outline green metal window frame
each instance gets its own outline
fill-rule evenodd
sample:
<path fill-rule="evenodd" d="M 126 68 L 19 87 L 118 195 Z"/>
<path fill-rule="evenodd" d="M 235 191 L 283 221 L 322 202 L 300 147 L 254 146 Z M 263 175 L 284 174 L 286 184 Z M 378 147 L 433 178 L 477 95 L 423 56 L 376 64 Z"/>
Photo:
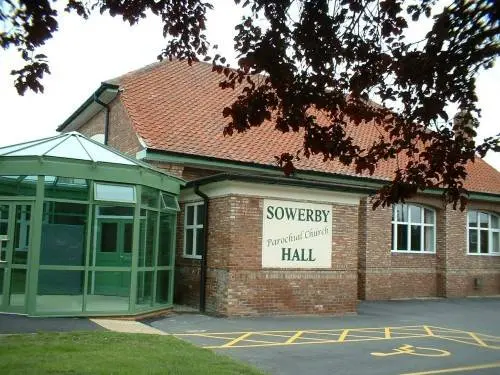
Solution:
<path fill-rule="evenodd" d="M 175 204 L 183 181 L 149 169 L 103 163 L 91 163 L 84 161 L 44 157 L 16 157 L 3 160 L 0 169 L 0 175 L 12 175 L 21 176 L 26 175 L 37 176 L 35 196 L 3 196 L 0 189 L 0 201 L 9 204 L 19 203 L 32 205 L 30 238 L 31 244 L 26 265 L 16 265 L 16 269 L 26 269 L 25 306 L 17 311 L 8 310 L 34 316 L 67 316 L 132 315 L 172 307 L 173 295 L 177 212 L 176 207 L 171 204 L 166 208 L 162 193 L 172 197 Z M 94 200 L 94 188 L 96 183 L 126 184 L 135 188 L 136 203 L 129 206 L 134 207 L 133 223 L 132 260 L 131 267 L 112 267 L 94 266 L 90 263 L 94 232 L 93 223 L 95 213 L 94 207 L 105 204 L 126 205 L 121 202 Z M 43 207 L 45 202 L 59 202 L 73 204 L 84 204 L 88 206 L 87 210 L 84 257 L 85 263 L 81 266 L 51 265 L 39 265 L 40 258 L 43 216 Z M 37 311 L 36 300 L 38 293 L 38 277 L 40 271 L 79 271 L 84 273 L 83 279 L 82 312 L 52 311 Z M 116 311 L 86 311 L 88 297 L 89 273 L 98 271 L 107 272 L 125 271 L 130 273 L 129 306 L 128 310 Z M 170 261 L 168 266 L 158 266 L 159 229 L 160 223 L 159 216 L 156 224 L 154 253 L 152 267 L 138 267 L 138 256 L 140 243 L 140 214 L 142 208 L 159 213 L 167 213 L 173 216 L 170 249 Z M 67 197 L 60 199 L 53 196 L 45 198 L 45 176 L 52 176 L 85 179 L 90 182 L 88 200 L 74 200 Z M 137 283 L 138 273 L 143 271 L 153 272 L 152 291 L 152 306 L 137 306 Z M 156 294 L 158 272 L 168 271 L 168 302 L 160 304 L 156 303 L 157 293 Z M 141 201 L 142 186 L 155 190 L 158 197 L 156 207 L 142 206 Z M 13 231 L 13 224 L 8 228 Z M 4 280 L 8 281 L 6 275 Z M 6 269 L 11 270 L 12 266 Z"/>

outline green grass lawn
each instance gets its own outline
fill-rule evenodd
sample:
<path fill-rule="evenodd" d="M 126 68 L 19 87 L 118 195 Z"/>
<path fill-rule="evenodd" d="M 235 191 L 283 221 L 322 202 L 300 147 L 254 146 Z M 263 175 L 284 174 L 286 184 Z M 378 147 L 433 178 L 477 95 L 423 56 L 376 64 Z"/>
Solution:
<path fill-rule="evenodd" d="M 226 356 L 219 355 L 209 350 L 199 348 L 173 337 L 139 334 L 124 334 L 112 332 L 80 332 L 76 333 L 44 333 L 0 336 L 0 374 L 161 374 L 200 374 L 247 374 L 262 375 L 263 373 L 244 364 L 235 361 Z"/>

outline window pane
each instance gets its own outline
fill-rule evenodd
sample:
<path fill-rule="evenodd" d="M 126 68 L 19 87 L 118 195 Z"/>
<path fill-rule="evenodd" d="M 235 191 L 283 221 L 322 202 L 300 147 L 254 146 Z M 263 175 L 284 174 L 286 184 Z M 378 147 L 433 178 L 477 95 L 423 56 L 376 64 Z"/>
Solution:
<path fill-rule="evenodd" d="M 99 216 L 117 216 L 132 217 L 134 214 L 134 208 L 132 207 L 118 206 L 100 206 L 98 212 Z"/>
<path fill-rule="evenodd" d="M 421 226 L 412 225 L 411 228 L 411 250 L 414 251 L 420 251 L 421 249 Z"/>
<path fill-rule="evenodd" d="M 406 225 L 397 225 L 397 250 L 408 250 L 408 245 L 407 230 L 408 226 Z"/>
<path fill-rule="evenodd" d="M 146 206 L 153 208 L 157 208 L 158 206 L 158 190 L 149 187 L 143 186 L 142 185 L 141 201 L 141 205 Z"/>
<path fill-rule="evenodd" d="M 13 264 L 27 264 L 28 254 L 30 246 L 29 242 L 30 238 L 31 205 L 16 205 L 16 218 L 14 238 L 14 245 Z"/>
<path fill-rule="evenodd" d="M 470 229 L 469 232 L 469 253 L 477 253 L 478 251 L 478 243 L 477 230 L 475 229 Z"/>
<path fill-rule="evenodd" d="M 41 246 L 40 255 L 40 264 L 45 265 L 64 265 L 83 266 L 85 263 L 85 241 L 87 226 L 87 205 L 83 204 L 54 202 L 46 202 L 44 205 Z"/>
<path fill-rule="evenodd" d="M 392 250 L 396 250 L 397 248 L 397 246 L 395 246 L 395 228 L 397 224 L 392 224 L 391 227 L 391 248 Z"/>
<path fill-rule="evenodd" d="M 148 211 L 146 228 L 145 249 L 146 249 L 145 256 L 145 266 L 152 266 L 153 264 L 155 244 L 157 240 L 157 234 L 158 212 Z"/>
<path fill-rule="evenodd" d="M 168 209 L 172 210 L 179 211 L 180 209 L 179 205 L 175 196 L 161 192 L 162 202 L 162 209 Z"/>
<path fill-rule="evenodd" d="M 156 298 L 155 300 L 156 304 L 164 304 L 171 303 L 170 298 L 170 288 L 172 287 L 170 283 L 170 271 L 162 270 L 157 271 Z"/>
<path fill-rule="evenodd" d="M 410 219 L 412 223 L 421 223 L 421 208 L 417 206 L 412 206 L 411 204 L 410 209 Z"/>
<path fill-rule="evenodd" d="M 133 241 L 132 243 L 133 233 L 133 224 L 131 223 L 125 223 L 124 226 L 124 242 L 123 247 L 124 252 L 128 253 L 132 253 L 132 249 Z"/>
<path fill-rule="evenodd" d="M 468 214 L 468 219 L 469 227 L 477 227 L 477 211 L 469 211 Z"/>
<path fill-rule="evenodd" d="M 197 219 L 196 224 L 201 225 L 203 225 L 204 219 L 205 208 L 204 204 L 197 206 Z"/>
<path fill-rule="evenodd" d="M 480 252 L 483 253 L 488 253 L 488 245 L 489 241 L 488 231 L 484 230 L 480 230 Z"/>
<path fill-rule="evenodd" d="M 116 252 L 117 249 L 118 225 L 117 223 L 101 223 L 100 227 L 101 231 L 100 252 Z"/>
<path fill-rule="evenodd" d="M 125 202 L 135 203 L 135 187 L 126 185 L 117 185 L 105 184 L 95 183 L 95 199 L 98 200 L 112 201 Z"/>
<path fill-rule="evenodd" d="M 187 214 L 186 212 L 187 218 L 187 222 L 186 220 L 187 225 L 193 225 L 194 223 L 194 206 L 190 205 L 192 206 L 187 206 Z"/>
<path fill-rule="evenodd" d="M 408 207 L 407 205 L 403 205 L 399 204 L 393 207 L 395 207 L 395 218 L 396 218 L 398 222 L 407 222 L 408 220 Z"/>
<path fill-rule="evenodd" d="M 193 229 L 186 229 L 186 234 L 185 238 L 186 244 L 186 254 L 189 255 L 193 255 L 193 236 L 194 232 Z"/>
<path fill-rule="evenodd" d="M 157 264 L 160 266 L 167 266 L 171 264 L 171 257 L 173 250 L 173 237 L 174 227 L 173 225 L 175 216 L 167 212 L 162 212 L 160 215 L 160 226 L 159 241 L 158 256 L 158 260 Z"/>
<path fill-rule="evenodd" d="M 0 176 L 0 195 L 13 196 L 18 196 L 22 195 L 27 196 L 35 196 L 36 194 L 37 176 Z"/>
<path fill-rule="evenodd" d="M 129 308 L 130 290 L 130 285 L 131 271 L 90 271 L 88 275 L 88 283 L 87 296 L 86 311 L 105 312 L 117 311 L 128 312 Z"/>
<path fill-rule="evenodd" d="M 434 247 L 434 227 L 426 226 L 424 228 L 424 251 L 429 251 L 433 252 L 435 250 Z"/>
<path fill-rule="evenodd" d="M 203 254 L 204 240 L 204 232 L 203 228 L 200 228 L 196 229 L 196 255 L 200 256 Z"/>
<path fill-rule="evenodd" d="M 83 308 L 83 297 L 84 271 L 40 270 L 38 280 L 38 288 L 36 300 L 36 310 L 39 312 L 81 312 Z"/>
<path fill-rule="evenodd" d="M 138 271 L 137 274 L 137 299 L 136 306 L 139 308 L 146 308 L 152 305 L 153 277 L 153 271 Z"/>
<path fill-rule="evenodd" d="M 499 229 L 500 228 L 499 223 L 499 217 L 494 215 L 491 215 L 491 228 Z"/>
<path fill-rule="evenodd" d="M 5 270 L 2 268 L 0 268 L 0 307 L 3 303 L 3 298 L 4 282 L 4 278 Z"/>
<path fill-rule="evenodd" d="M 500 232 L 492 232 L 492 252 L 498 253 L 499 251 L 500 253 Z"/>
<path fill-rule="evenodd" d="M 10 306 L 25 306 L 25 298 L 26 280 L 27 270 L 23 269 L 12 269 L 11 272 L 10 295 Z"/>
<path fill-rule="evenodd" d="M 57 198 L 61 199 L 82 200 L 89 200 L 89 182 L 85 179 L 62 177 L 49 176 L 45 176 L 45 197 Z"/>
<path fill-rule="evenodd" d="M 483 228 L 488 228 L 488 221 L 489 215 L 485 213 L 479 213 L 479 219 L 480 227 Z"/>
<path fill-rule="evenodd" d="M 425 223 L 430 224 L 434 224 L 434 211 L 429 209 L 425 209 L 424 211 L 425 219 Z"/>

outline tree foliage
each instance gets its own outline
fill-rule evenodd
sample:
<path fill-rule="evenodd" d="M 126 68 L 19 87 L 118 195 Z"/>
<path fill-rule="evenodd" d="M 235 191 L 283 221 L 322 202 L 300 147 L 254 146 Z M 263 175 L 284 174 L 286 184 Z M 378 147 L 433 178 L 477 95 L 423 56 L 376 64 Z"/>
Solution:
<path fill-rule="evenodd" d="M 475 88 L 475 80 L 480 69 L 491 68 L 500 51 L 500 10 L 494 0 L 457 0 L 445 6 L 435 0 L 235 0 L 247 13 L 236 27 L 235 48 L 239 59 L 237 68 L 230 70 L 223 56 L 214 53 L 204 33 L 206 17 L 213 4 L 198 0 L 96 0 L 90 4 L 83 0 L 66 0 L 66 10 L 87 18 L 93 10 L 119 17 L 133 25 L 150 12 L 162 18 L 167 44 L 159 57 L 188 59 L 188 63 L 202 59 L 212 61 L 214 70 L 222 75 L 221 89 L 237 89 L 241 93 L 235 102 L 222 110 L 229 121 L 223 132 L 230 134 L 258 126 L 272 117 L 279 132 L 300 131 L 304 137 L 303 148 L 278 155 L 277 160 L 287 174 L 293 173 L 296 159 L 320 154 L 325 161 L 335 159 L 347 165 L 354 165 L 357 173 L 373 173 L 377 165 L 389 159 L 398 159 L 393 182 L 380 189 L 375 205 L 386 205 L 408 198 L 420 190 L 436 187 L 443 188 L 445 201 L 463 207 L 468 199 L 464 186 L 467 164 L 490 150 L 500 151 L 500 134 L 477 145 L 474 138 L 480 115 Z M 0 19 L 7 26 L 0 36 L 2 48 L 16 47 L 27 65 L 11 73 L 16 76 L 16 87 L 21 96 L 26 90 L 43 91 L 41 79 L 49 70 L 46 56 L 34 52 L 57 31 L 57 13 L 49 0 L 8 0 L 0 10 Z M 345 130 L 348 123 L 358 126 L 377 126 L 381 136 L 367 147 L 356 143 Z M 421 41 L 408 38 L 408 25 L 432 18 L 431 27 Z M 447 118 L 446 107 L 450 103 L 459 108 L 459 114 L 452 119 Z M 318 122 L 318 113 L 328 120 Z"/>

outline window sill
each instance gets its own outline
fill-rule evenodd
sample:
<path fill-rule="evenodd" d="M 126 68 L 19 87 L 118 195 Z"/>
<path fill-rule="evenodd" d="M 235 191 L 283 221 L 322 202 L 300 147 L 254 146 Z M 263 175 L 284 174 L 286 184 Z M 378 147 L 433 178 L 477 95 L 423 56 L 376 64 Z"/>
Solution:
<path fill-rule="evenodd" d="M 183 257 L 184 258 L 188 259 L 201 260 L 202 258 L 201 256 L 189 255 L 184 254 Z"/>
<path fill-rule="evenodd" d="M 431 255 L 436 255 L 436 252 L 422 251 L 401 251 L 391 250 L 391 254 L 409 254 L 413 255 L 414 254 Z"/>
<path fill-rule="evenodd" d="M 476 256 L 496 256 L 494 257 L 500 256 L 500 253 L 467 253 L 467 255 Z"/>

